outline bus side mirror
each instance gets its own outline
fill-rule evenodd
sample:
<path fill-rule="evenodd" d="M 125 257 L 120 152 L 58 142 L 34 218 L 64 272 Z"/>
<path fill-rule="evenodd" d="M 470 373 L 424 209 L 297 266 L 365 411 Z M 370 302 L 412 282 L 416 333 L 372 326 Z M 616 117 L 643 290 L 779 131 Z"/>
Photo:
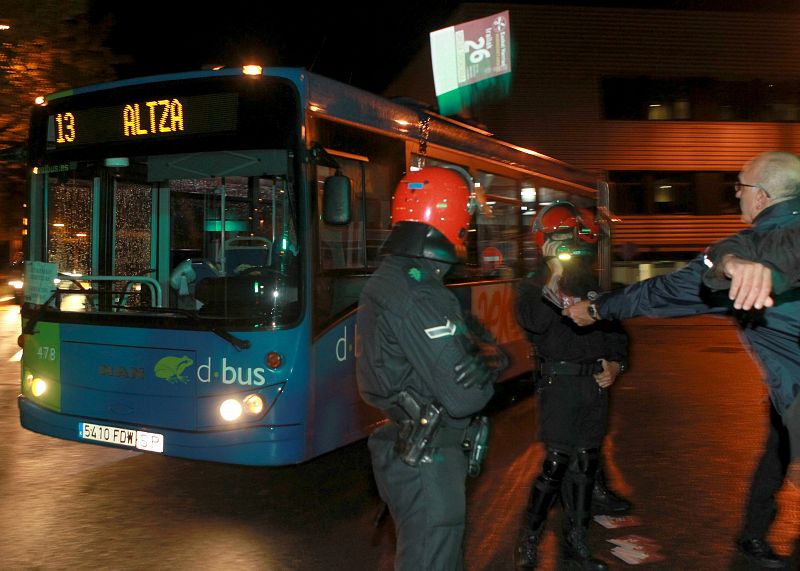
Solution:
<path fill-rule="evenodd" d="M 351 219 L 351 201 L 352 187 L 350 179 L 346 176 L 337 174 L 326 178 L 324 182 L 323 191 L 323 199 L 322 218 L 325 223 L 331 225 L 346 225 L 350 223 Z"/>

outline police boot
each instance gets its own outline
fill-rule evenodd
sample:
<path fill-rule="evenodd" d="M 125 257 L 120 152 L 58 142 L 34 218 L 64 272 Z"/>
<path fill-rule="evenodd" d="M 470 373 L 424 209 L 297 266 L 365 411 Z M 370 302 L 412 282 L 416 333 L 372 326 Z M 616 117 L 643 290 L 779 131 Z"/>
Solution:
<path fill-rule="evenodd" d="M 588 517 L 583 521 L 578 521 L 570 515 L 567 515 L 564 530 L 563 560 L 568 569 L 587 571 L 606 571 L 608 568 L 607 564 L 600 560 L 592 557 L 587 541 L 587 532 L 589 521 Z"/>
<path fill-rule="evenodd" d="M 609 568 L 604 562 L 592 557 L 587 541 L 587 532 L 591 516 L 590 512 L 594 475 L 597 468 L 597 448 L 587 450 L 579 450 L 572 459 L 567 477 L 568 481 L 563 498 L 566 511 L 564 521 L 562 554 L 564 563 L 568 569 L 587 571 L 605 571 Z"/>
<path fill-rule="evenodd" d="M 630 511 L 632 507 L 631 502 L 615 493 L 608 488 L 602 461 L 601 460 L 595 476 L 595 480 L 592 492 L 592 501 L 591 506 L 593 514 L 612 514 L 619 515 L 624 514 Z"/>
<path fill-rule="evenodd" d="M 558 494 L 564 474 L 566 470 L 569 458 L 567 454 L 550 449 L 543 464 L 542 473 L 538 476 L 531 491 L 525 513 L 524 525 L 520 531 L 514 555 L 515 564 L 516 568 L 535 569 L 538 564 L 538 548 L 545 526 L 548 513 Z"/>

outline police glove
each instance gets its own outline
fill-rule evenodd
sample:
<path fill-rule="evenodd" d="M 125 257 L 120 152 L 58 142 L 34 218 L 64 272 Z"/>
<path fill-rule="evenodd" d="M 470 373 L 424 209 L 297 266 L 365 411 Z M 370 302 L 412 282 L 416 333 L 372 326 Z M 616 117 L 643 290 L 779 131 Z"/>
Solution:
<path fill-rule="evenodd" d="M 509 365 L 509 359 L 507 354 L 501 349 L 495 346 L 492 352 L 488 354 L 484 357 L 488 367 L 495 371 L 498 377 Z"/>
<path fill-rule="evenodd" d="M 496 370 L 489 368 L 486 364 L 483 357 L 474 353 L 473 355 L 468 355 L 454 366 L 455 380 L 456 383 L 466 389 L 474 387 L 483 388 L 489 383 L 494 381 L 497 376 Z"/>

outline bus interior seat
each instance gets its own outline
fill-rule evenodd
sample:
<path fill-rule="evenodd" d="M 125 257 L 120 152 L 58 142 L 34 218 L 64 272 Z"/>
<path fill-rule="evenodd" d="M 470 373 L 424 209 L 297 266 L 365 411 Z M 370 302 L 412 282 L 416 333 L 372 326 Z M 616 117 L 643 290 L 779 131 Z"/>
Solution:
<path fill-rule="evenodd" d="M 229 275 L 238 273 L 251 267 L 270 267 L 272 259 L 272 246 L 271 241 L 264 237 L 248 236 L 242 236 L 230 239 L 225 242 L 225 257 L 226 273 Z"/>

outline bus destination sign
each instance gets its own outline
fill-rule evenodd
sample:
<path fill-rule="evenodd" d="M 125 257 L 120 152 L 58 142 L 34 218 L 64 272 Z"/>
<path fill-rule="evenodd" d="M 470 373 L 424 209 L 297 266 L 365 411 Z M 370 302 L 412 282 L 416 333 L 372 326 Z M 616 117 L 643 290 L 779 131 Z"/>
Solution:
<path fill-rule="evenodd" d="M 83 109 L 66 109 L 55 112 L 49 116 L 48 129 L 48 150 L 103 143 L 173 137 L 187 135 L 233 131 L 237 128 L 237 110 L 238 98 L 236 93 L 218 93 L 198 96 L 155 98 L 121 103 L 112 106 Z"/>

